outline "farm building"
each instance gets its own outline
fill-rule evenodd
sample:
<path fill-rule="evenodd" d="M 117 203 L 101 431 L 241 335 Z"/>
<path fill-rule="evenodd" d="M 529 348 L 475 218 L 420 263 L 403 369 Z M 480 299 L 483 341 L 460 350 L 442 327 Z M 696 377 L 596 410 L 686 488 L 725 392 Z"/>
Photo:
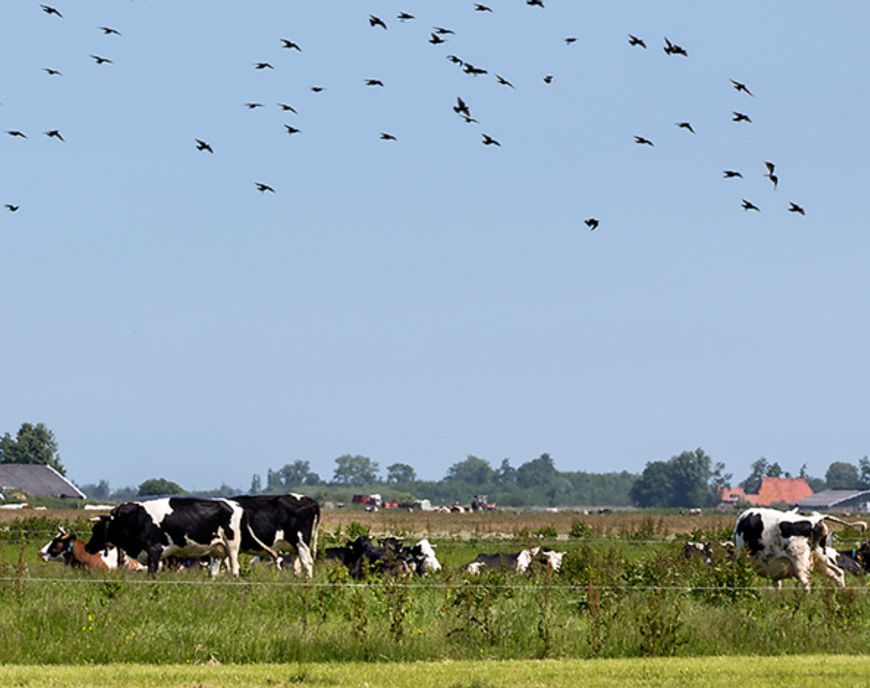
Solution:
<path fill-rule="evenodd" d="M 32 497 L 46 497 L 84 499 L 86 495 L 78 489 L 75 485 L 53 468 L 47 465 L 29 464 L 0 464 L 0 494 L 15 492 L 23 493 Z"/>
<path fill-rule="evenodd" d="M 836 511 L 870 512 L 870 490 L 854 490 L 839 489 L 835 490 L 826 490 L 797 501 L 797 506 L 801 509 L 821 511 L 838 510 Z"/>
<path fill-rule="evenodd" d="M 741 487 L 733 487 L 723 488 L 719 495 L 723 502 L 735 505 L 742 502 L 747 502 L 755 506 L 770 506 L 774 504 L 794 504 L 813 495 L 813 491 L 804 478 L 785 478 L 763 477 L 758 493 L 746 493 Z"/>

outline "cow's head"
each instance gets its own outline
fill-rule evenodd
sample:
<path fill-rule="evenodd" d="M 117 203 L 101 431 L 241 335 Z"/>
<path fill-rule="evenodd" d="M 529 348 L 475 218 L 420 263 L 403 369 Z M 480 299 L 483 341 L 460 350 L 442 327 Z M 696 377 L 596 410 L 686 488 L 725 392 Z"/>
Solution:
<path fill-rule="evenodd" d="M 58 534 L 38 552 L 40 557 L 43 561 L 52 561 L 63 560 L 64 554 L 68 554 L 76 537 L 72 534 L 68 533 L 60 524 L 58 527 Z"/>
<path fill-rule="evenodd" d="M 109 525 L 113 516 L 111 514 L 96 517 L 91 519 L 94 523 L 90 539 L 85 546 L 86 551 L 91 554 L 96 554 L 101 551 L 105 551 L 114 544 L 110 541 L 109 532 Z"/>

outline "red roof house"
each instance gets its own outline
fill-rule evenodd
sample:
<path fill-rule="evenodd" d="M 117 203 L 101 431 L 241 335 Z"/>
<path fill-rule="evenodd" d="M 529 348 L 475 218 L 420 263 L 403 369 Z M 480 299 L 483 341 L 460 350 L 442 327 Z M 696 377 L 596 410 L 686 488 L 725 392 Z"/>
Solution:
<path fill-rule="evenodd" d="M 795 504 L 801 500 L 813 495 L 813 491 L 804 478 L 785 478 L 763 477 L 758 493 L 746 493 L 741 487 L 723 488 L 720 494 L 723 501 L 735 504 L 744 501 L 756 506 L 769 506 L 775 503 Z"/>

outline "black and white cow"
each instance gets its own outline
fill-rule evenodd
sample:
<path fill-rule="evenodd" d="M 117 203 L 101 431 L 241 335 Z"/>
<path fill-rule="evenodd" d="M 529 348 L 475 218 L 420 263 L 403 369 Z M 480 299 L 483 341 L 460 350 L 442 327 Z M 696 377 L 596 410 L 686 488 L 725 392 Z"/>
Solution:
<path fill-rule="evenodd" d="M 514 554 L 504 553 L 488 554 L 484 553 L 478 554 L 475 559 L 464 566 L 466 571 L 476 575 L 487 569 L 502 570 L 508 570 L 518 573 L 525 573 L 541 550 L 538 546 L 530 549 L 526 549 Z"/>
<path fill-rule="evenodd" d="M 238 557 L 242 542 L 243 530 L 247 528 L 245 513 L 241 506 L 232 500 L 172 497 L 136 502 L 127 502 L 113 509 L 109 515 L 101 516 L 94 526 L 91 538 L 86 547 L 88 552 L 94 554 L 110 546 L 115 546 L 134 559 L 144 553 L 147 557 L 149 574 L 155 575 L 162 559 L 168 557 L 188 558 L 213 557 L 208 569 L 212 577 L 216 576 L 223 558 L 228 560 L 230 570 L 235 577 L 239 575 Z"/>
<path fill-rule="evenodd" d="M 761 574 L 772 579 L 777 588 L 781 587 L 781 581 L 785 578 L 796 578 L 807 592 L 810 588 L 810 575 L 815 565 L 841 588 L 845 586 L 844 573 L 829 552 L 833 550 L 827 546 L 829 531 L 826 521 L 866 529 L 866 522 L 848 523 L 835 517 L 814 512 L 808 515 L 800 515 L 796 509 L 788 512 L 767 508 L 753 508 L 745 511 L 737 518 L 734 534 L 735 547 L 740 552 L 747 552 L 754 568 Z"/>
<path fill-rule="evenodd" d="M 398 539 L 391 537 L 381 538 L 381 546 L 375 545 L 370 536 L 362 535 L 342 547 L 327 548 L 325 554 L 327 560 L 337 561 L 346 566 L 351 576 L 355 578 L 362 578 L 368 571 L 383 573 L 387 575 L 407 575 L 411 573 L 411 567 L 401 548 L 401 543 Z"/>
<path fill-rule="evenodd" d="M 317 537 L 320 520 L 320 508 L 316 500 L 306 496 L 295 494 L 286 495 L 236 496 L 231 501 L 239 504 L 244 511 L 249 528 L 243 528 L 241 550 L 246 553 L 255 554 L 273 554 L 272 550 L 294 551 L 298 559 L 298 563 L 309 578 L 313 575 L 313 563 L 317 547 Z M 287 567 L 283 558 L 275 563 L 281 568 Z M 295 560 L 292 567 L 296 570 Z"/>

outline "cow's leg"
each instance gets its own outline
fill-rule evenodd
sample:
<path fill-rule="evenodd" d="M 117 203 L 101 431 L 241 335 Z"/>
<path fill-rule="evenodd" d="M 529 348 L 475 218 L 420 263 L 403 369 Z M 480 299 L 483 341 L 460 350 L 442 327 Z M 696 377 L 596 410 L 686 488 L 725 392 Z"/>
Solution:
<path fill-rule="evenodd" d="M 296 549 L 300 563 L 308 578 L 313 578 L 313 559 L 310 548 L 305 543 L 301 532 L 297 532 L 297 538 Z"/>
<path fill-rule="evenodd" d="M 824 556 L 824 552 L 819 550 L 815 552 L 815 560 L 823 573 L 833 580 L 838 587 L 845 588 L 845 571 L 839 567 Z"/>
<path fill-rule="evenodd" d="M 160 565 L 163 548 L 160 544 L 150 546 L 147 551 L 148 561 L 148 573 L 152 576 L 156 575 L 156 573 Z"/>
<path fill-rule="evenodd" d="M 211 578 L 215 578 L 219 572 L 223 561 L 223 557 L 214 556 L 210 556 L 208 566 L 209 575 Z"/>

